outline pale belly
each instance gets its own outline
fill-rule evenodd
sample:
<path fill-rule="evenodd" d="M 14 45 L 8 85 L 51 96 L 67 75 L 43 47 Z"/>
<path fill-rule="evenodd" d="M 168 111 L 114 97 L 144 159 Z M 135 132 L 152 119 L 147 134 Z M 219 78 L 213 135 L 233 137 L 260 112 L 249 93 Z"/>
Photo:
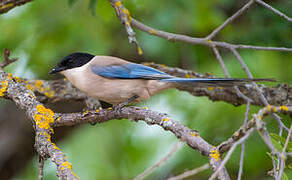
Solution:
<path fill-rule="evenodd" d="M 107 80 L 96 78 L 95 80 L 90 82 L 86 81 L 75 83 L 74 84 L 77 88 L 81 90 L 90 96 L 109 103 L 112 104 L 118 104 L 124 102 L 128 99 L 135 95 L 137 95 L 140 97 L 135 101 L 139 101 L 151 98 L 149 92 L 147 88 L 148 81 L 146 80 L 133 80 L 111 79 L 105 79 Z"/>

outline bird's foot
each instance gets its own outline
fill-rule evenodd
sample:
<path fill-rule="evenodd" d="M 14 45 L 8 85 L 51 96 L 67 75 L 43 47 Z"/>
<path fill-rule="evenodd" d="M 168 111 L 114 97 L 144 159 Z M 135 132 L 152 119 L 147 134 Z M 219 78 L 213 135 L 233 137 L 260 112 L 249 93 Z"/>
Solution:
<path fill-rule="evenodd" d="M 94 109 L 89 107 L 85 107 L 82 111 L 82 113 L 83 117 L 94 114 L 94 112 L 92 111 L 99 112 L 102 108 L 103 107 L 94 108 Z M 91 125 L 95 125 L 98 123 L 94 122 L 90 122 Z"/>
<path fill-rule="evenodd" d="M 124 102 L 117 105 L 114 105 L 112 108 L 113 110 L 117 112 L 121 111 L 122 107 L 123 108 L 138 98 L 140 97 L 137 95 L 135 95 L 131 97 Z"/>
<path fill-rule="evenodd" d="M 99 108 L 100 106 L 101 108 L 101 104 L 100 101 L 96 98 L 90 97 L 88 97 L 85 99 L 85 103 L 88 109 L 86 110 L 94 110 Z"/>

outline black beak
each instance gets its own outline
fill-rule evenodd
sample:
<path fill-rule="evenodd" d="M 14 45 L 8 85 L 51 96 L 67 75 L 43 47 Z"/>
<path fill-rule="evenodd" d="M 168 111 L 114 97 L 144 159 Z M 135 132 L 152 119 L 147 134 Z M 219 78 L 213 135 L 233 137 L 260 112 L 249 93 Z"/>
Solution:
<path fill-rule="evenodd" d="M 57 67 L 57 66 L 53 68 L 49 73 L 50 74 L 54 74 L 58 72 L 62 71 L 65 69 L 62 67 Z"/>

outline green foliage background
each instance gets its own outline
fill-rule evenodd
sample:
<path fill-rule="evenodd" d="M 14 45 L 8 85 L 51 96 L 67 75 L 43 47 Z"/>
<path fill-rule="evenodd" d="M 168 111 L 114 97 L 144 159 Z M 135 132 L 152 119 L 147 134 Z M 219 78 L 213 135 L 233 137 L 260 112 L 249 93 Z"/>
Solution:
<path fill-rule="evenodd" d="M 144 52 L 143 56 L 138 56 L 134 45 L 129 44 L 125 30 L 118 20 L 113 9 L 107 0 L 89 1 L 65 0 L 61 1 L 34 1 L 24 6 L 16 8 L 8 13 L 0 16 L 0 49 L 9 48 L 13 50 L 13 55 L 21 59 L 17 62 L 10 66 L 7 70 L 22 77 L 33 78 L 51 79 L 46 72 L 62 57 L 72 52 L 79 51 L 100 55 L 112 55 L 138 62 L 151 61 L 177 67 L 181 67 L 203 73 L 209 72 L 223 78 L 223 73 L 213 53 L 209 48 L 164 40 L 136 30 L 137 38 L 141 45 Z M 58 144 L 72 163 L 74 171 L 83 179 L 131 179 L 158 160 L 174 145 L 177 140 L 171 133 L 167 132 L 156 126 L 151 127 L 143 123 L 134 123 L 127 120 L 121 121 L 112 121 L 94 126 L 87 125 L 79 126 L 76 131 L 63 141 Z M 132 16 L 146 24 L 162 30 L 199 37 L 204 37 L 242 6 L 246 1 L 218 0 L 199 1 L 183 0 L 170 1 L 166 0 L 127 0 L 123 3 L 130 11 Z M 154 97 L 150 100 L 139 104 L 154 110 L 168 113 L 172 117 L 191 128 L 198 130 L 202 136 L 212 144 L 216 145 L 225 140 L 243 123 L 245 106 L 235 107 L 223 102 L 214 103 L 203 97 L 193 97 L 187 93 L 174 90 L 169 90 Z M 292 25 L 270 11 L 258 5 L 254 5 L 242 16 L 222 31 L 215 39 L 236 43 L 266 46 L 281 46 L 292 47 Z M 291 83 L 292 53 L 271 51 L 240 50 L 240 53 L 254 75 L 261 78 L 272 77 L 282 82 Z M 271 158 L 265 153 L 268 149 L 256 132 L 247 141 L 244 165 L 244 179 L 272 179 L 265 174 L 272 168 Z M 145 179 L 162 179 L 201 165 L 209 161 L 197 152 L 185 146 L 170 160 Z M 247 77 L 235 59 L 228 51 L 221 51 L 228 68 L 233 77 Z M 14 179 L 37 179 L 37 162 L 36 157 L 22 174 Z M 237 175 L 240 149 L 238 148 L 226 166 L 234 179 Z M 287 0 L 269 2 L 273 6 L 292 16 L 292 0 Z M 47 162 L 45 170 L 45 179 L 56 179 L 54 164 Z M 196 175 L 196 179 L 206 179 L 212 172 L 208 170 Z M 267 119 L 268 125 L 271 132 L 275 132 L 276 125 L 273 119 Z M 292 170 L 287 169 L 286 174 L 292 178 Z M 253 106 L 252 112 L 256 112 L 258 108 Z"/>

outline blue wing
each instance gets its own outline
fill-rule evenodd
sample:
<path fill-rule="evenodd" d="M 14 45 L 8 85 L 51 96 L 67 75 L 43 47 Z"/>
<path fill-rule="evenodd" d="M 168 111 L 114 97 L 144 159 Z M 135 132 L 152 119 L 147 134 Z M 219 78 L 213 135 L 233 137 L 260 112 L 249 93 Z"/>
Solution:
<path fill-rule="evenodd" d="M 253 81 L 255 82 L 260 81 L 274 81 L 271 79 L 244 79 L 222 78 L 218 78 L 214 79 L 210 78 L 181 78 L 172 76 L 168 74 L 147 66 L 142 65 L 133 63 L 128 63 L 130 64 L 118 65 L 104 66 L 100 66 L 96 65 L 91 67 L 91 71 L 97 75 L 108 78 L 127 79 L 137 79 L 158 80 L 170 83 L 180 83 L 192 87 L 196 86 L 201 87 L 218 86 L 225 87 L 240 86 Z"/>
<path fill-rule="evenodd" d="M 121 65 L 101 66 L 95 65 L 91 67 L 92 72 L 100 76 L 108 78 L 128 79 L 149 79 L 157 80 L 169 78 L 173 77 L 169 75 L 156 69 L 146 66 L 138 64 L 133 63 L 129 63 L 127 64 Z"/>

